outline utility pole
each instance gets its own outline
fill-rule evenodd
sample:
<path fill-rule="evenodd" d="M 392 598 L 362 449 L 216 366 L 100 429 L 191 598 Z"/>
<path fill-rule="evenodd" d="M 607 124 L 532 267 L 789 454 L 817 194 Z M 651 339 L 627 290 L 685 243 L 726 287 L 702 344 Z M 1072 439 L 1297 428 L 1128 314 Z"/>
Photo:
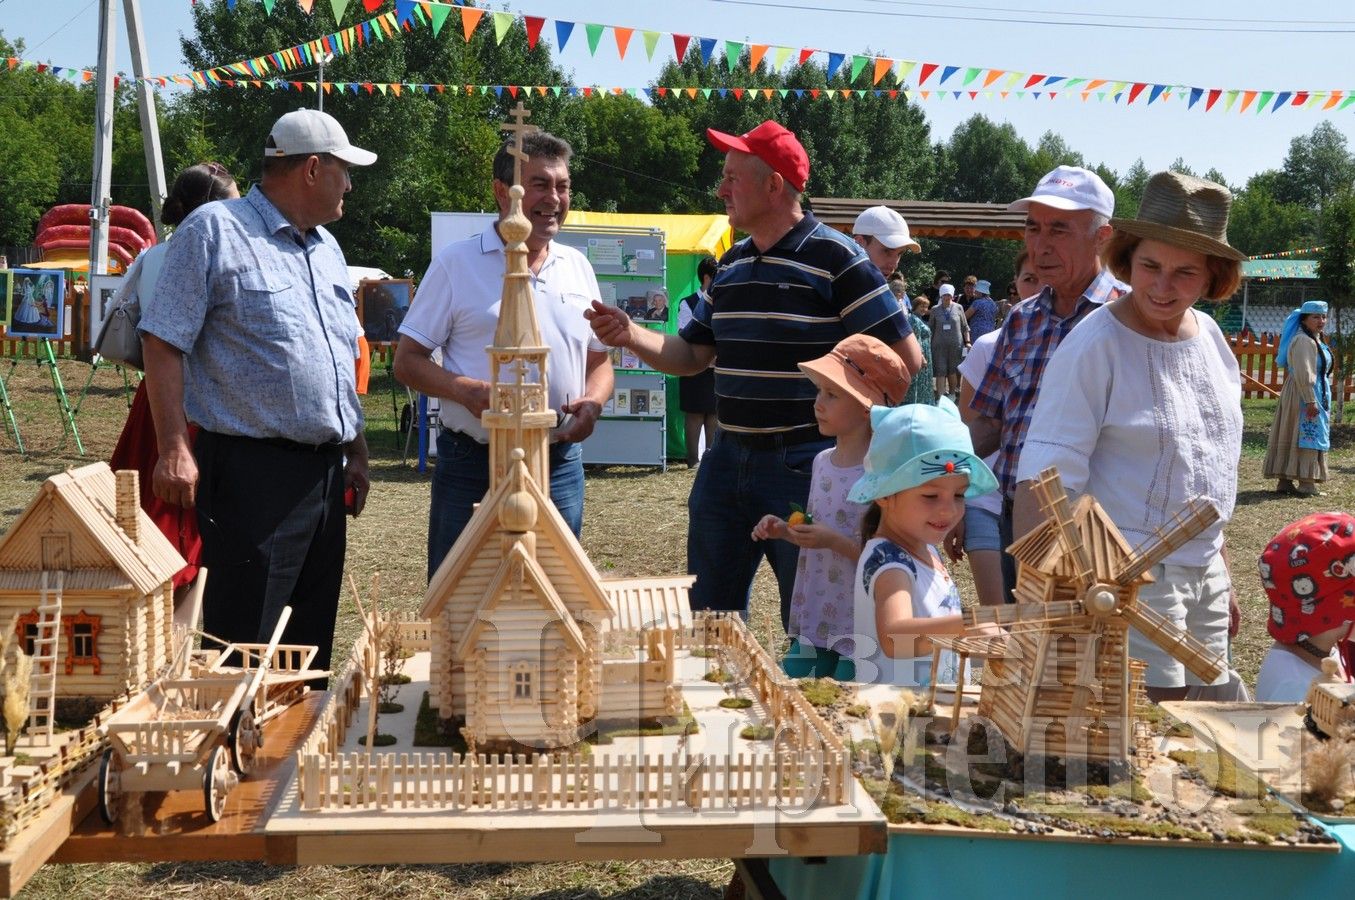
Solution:
<path fill-rule="evenodd" d="M 98 71 L 90 218 L 91 225 L 89 271 L 91 275 L 106 274 L 108 269 L 108 246 L 114 109 L 115 11 L 114 0 L 100 0 Z M 149 74 L 138 0 L 123 0 L 135 78 L 138 83 L 138 100 L 154 222 L 158 232 L 163 236 L 160 212 L 166 189 L 153 92 L 144 79 Z"/>
<path fill-rule="evenodd" d="M 318 110 L 323 112 L 325 91 L 324 73 L 326 64 L 333 60 L 333 53 L 325 52 L 320 57 L 318 67 L 318 80 L 317 84 L 318 106 Z"/>

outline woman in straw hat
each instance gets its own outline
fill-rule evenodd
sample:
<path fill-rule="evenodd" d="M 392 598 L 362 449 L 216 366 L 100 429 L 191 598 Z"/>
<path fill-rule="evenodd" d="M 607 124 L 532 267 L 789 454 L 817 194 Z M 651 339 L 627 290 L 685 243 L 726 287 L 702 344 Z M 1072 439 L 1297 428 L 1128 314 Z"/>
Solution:
<path fill-rule="evenodd" d="M 1138 598 L 1222 655 L 1227 651 L 1229 632 L 1236 629 L 1236 606 L 1223 548 L 1223 529 L 1234 509 L 1242 428 L 1240 374 L 1235 358 L 1213 318 L 1192 308 L 1200 299 L 1215 300 L 1231 296 L 1239 283 L 1243 255 L 1227 244 L 1226 231 L 1231 194 L 1217 183 L 1165 171 L 1149 179 L 1137 218 L 1111 220 L 1115 231 L 1101 255 L 1113 273 L 1132 287 L 1129 293 L 1091 313 L 1064 339 L 1048 364 L 1018 466 L 1015 521 L 1019 533 L 1042 517 L 1027 484 L 1049 465 L 1057 467 L 1069 491 L 1094 495 L 1132 547 L 1147 540 L 1198 495 L 1211 499 L 1219 510 L 1219 522 L 1177 549 L 1151 570 L 1155 581 L 1141 589 Z M 1153 700 L 1184 696 L 1193 677 L 1177 662 L 1131 629 L 1129 654 L 1148 663 L 1144 681 Z"/>
<path fill-rule="evenodd" d="M 1333 354 L 1319 339 L 1327 322 L 1328 304 L 1319 300 L 1309 300 L 1290 313 L 1282 327 L 1276 363 L 1287 371 L 1275 418 L 1269 436 L 1267 453 L 1264 464 L 1264 477 L 1277 479 L 1277 492 L 1313 496 L 1322 495 L 1316 485 L 1328 479 L 1326 452 L 1329 448 L 1330 381 Z"/>

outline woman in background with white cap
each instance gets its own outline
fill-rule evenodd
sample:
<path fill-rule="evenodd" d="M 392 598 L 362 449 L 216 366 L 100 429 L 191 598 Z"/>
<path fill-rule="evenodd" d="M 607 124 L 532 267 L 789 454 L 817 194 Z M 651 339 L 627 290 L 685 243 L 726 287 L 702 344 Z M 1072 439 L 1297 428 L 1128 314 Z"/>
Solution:
<path fill-rule="evenodd" d="M 955 300 L 955 290 L 952 284 L 941 284 L 938 301 L 931 311 L 930 320 L 932 335 L 932 359 L 937 396 L 948 396 L 953 400 L 958 397 L 960 381 L 958 367 L 970 342 L 969 324 L 963 309 Z"/>

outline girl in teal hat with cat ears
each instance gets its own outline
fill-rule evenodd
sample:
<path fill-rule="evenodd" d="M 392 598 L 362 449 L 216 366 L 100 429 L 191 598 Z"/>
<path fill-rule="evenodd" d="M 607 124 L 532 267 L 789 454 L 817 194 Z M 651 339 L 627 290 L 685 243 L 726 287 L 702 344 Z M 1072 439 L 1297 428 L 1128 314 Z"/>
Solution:
<path fill-rule="evenodd" d="M 1328 479 L 1326 455 L 1329 449 L 1332 355 L 1320 338 L 1327 321 L 1328 304 L 1320 300 L 1309 300 L 1291 312 L 1284 322 L 1278 346 L 1277 363 L 1286 370 L 1285 380 L 1270 433 L 1264 467 L 1264 477 L 1277 479 L 1276 492 L 1313 496 L 1322 494 L 1317 485 Z"/>
<path fill-rule="evenodd" d="M 937 549 L 950 529 L 964 518 L 964 500 L 995 490 L 998 482 L 988 466 L 974 454 L 970 436 L 953 403 L 943 397 L 937 406 L 914 404 L 895 408 L 875 407 L 871 410 L 873 433 L 864 464 L 865 472 L 848 493 L 851 501 L 872 503 L 862 525 L 866 542 L 859 558 L 854 586 L 854 659 L 857 681 L 906 685 L 956 682 L 957 663 L 953 653 L 943 653 L 936 673 L 931 671 L 932 646 L 926 635 L 958 634 L 963 630 L 960 597 Z"/>

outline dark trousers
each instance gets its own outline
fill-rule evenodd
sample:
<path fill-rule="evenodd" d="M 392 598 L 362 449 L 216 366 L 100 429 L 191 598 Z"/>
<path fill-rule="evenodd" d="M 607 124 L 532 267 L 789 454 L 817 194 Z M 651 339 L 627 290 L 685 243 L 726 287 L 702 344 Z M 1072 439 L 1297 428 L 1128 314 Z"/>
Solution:
<path fill-rule="evenodd" d="M 1005 603 L 1016 603 L 1014 592 L 1016 582 L 1017 569 L 1015 560 L 1006 550 L 1014 542 L 1013 531 L 1013 502 L 1009 499 L 1004 499 L 999 524 L 999 534 L 1002 548 L 1001 555 L 1001 567 L 1004 585 Z"/>
<path fill-rule="evenodd" d="M 197 511 L 203 546 L 202 563 L 209 571 L 204 597 L 204 630 L 221 639 L 244 642 L 268 642 L 284 607 L 291 605 L 293 611 L 281 642 L 318 646 L 313 668 L 329 669 L 346 542 L 342 450 L 337 444 L 315 449 L 282 446 L 266 441 L 228 436 L 202 431 L 194 445 L 199 472 Z"/>
<path fill-rule="evenodd" d="M 803 507 L 807 503 L 814 457 L 830 443 L 825 439 L 786 445 L 773 439 L 761 447 L 722 429 L 702 460 L 688 500 L 689 516 L 687 551 L 688 572 L 697 576 L 689 597 L 692 610 L 737 611 L 747 616 L 752 583 L 761 560 L 765 555 L 779 584 L 781 626 L 787 628 L 799 548 L 783 540 L 754 541 L 750 533 L 764 515 L 790 516 L 792 502 Z"/>

